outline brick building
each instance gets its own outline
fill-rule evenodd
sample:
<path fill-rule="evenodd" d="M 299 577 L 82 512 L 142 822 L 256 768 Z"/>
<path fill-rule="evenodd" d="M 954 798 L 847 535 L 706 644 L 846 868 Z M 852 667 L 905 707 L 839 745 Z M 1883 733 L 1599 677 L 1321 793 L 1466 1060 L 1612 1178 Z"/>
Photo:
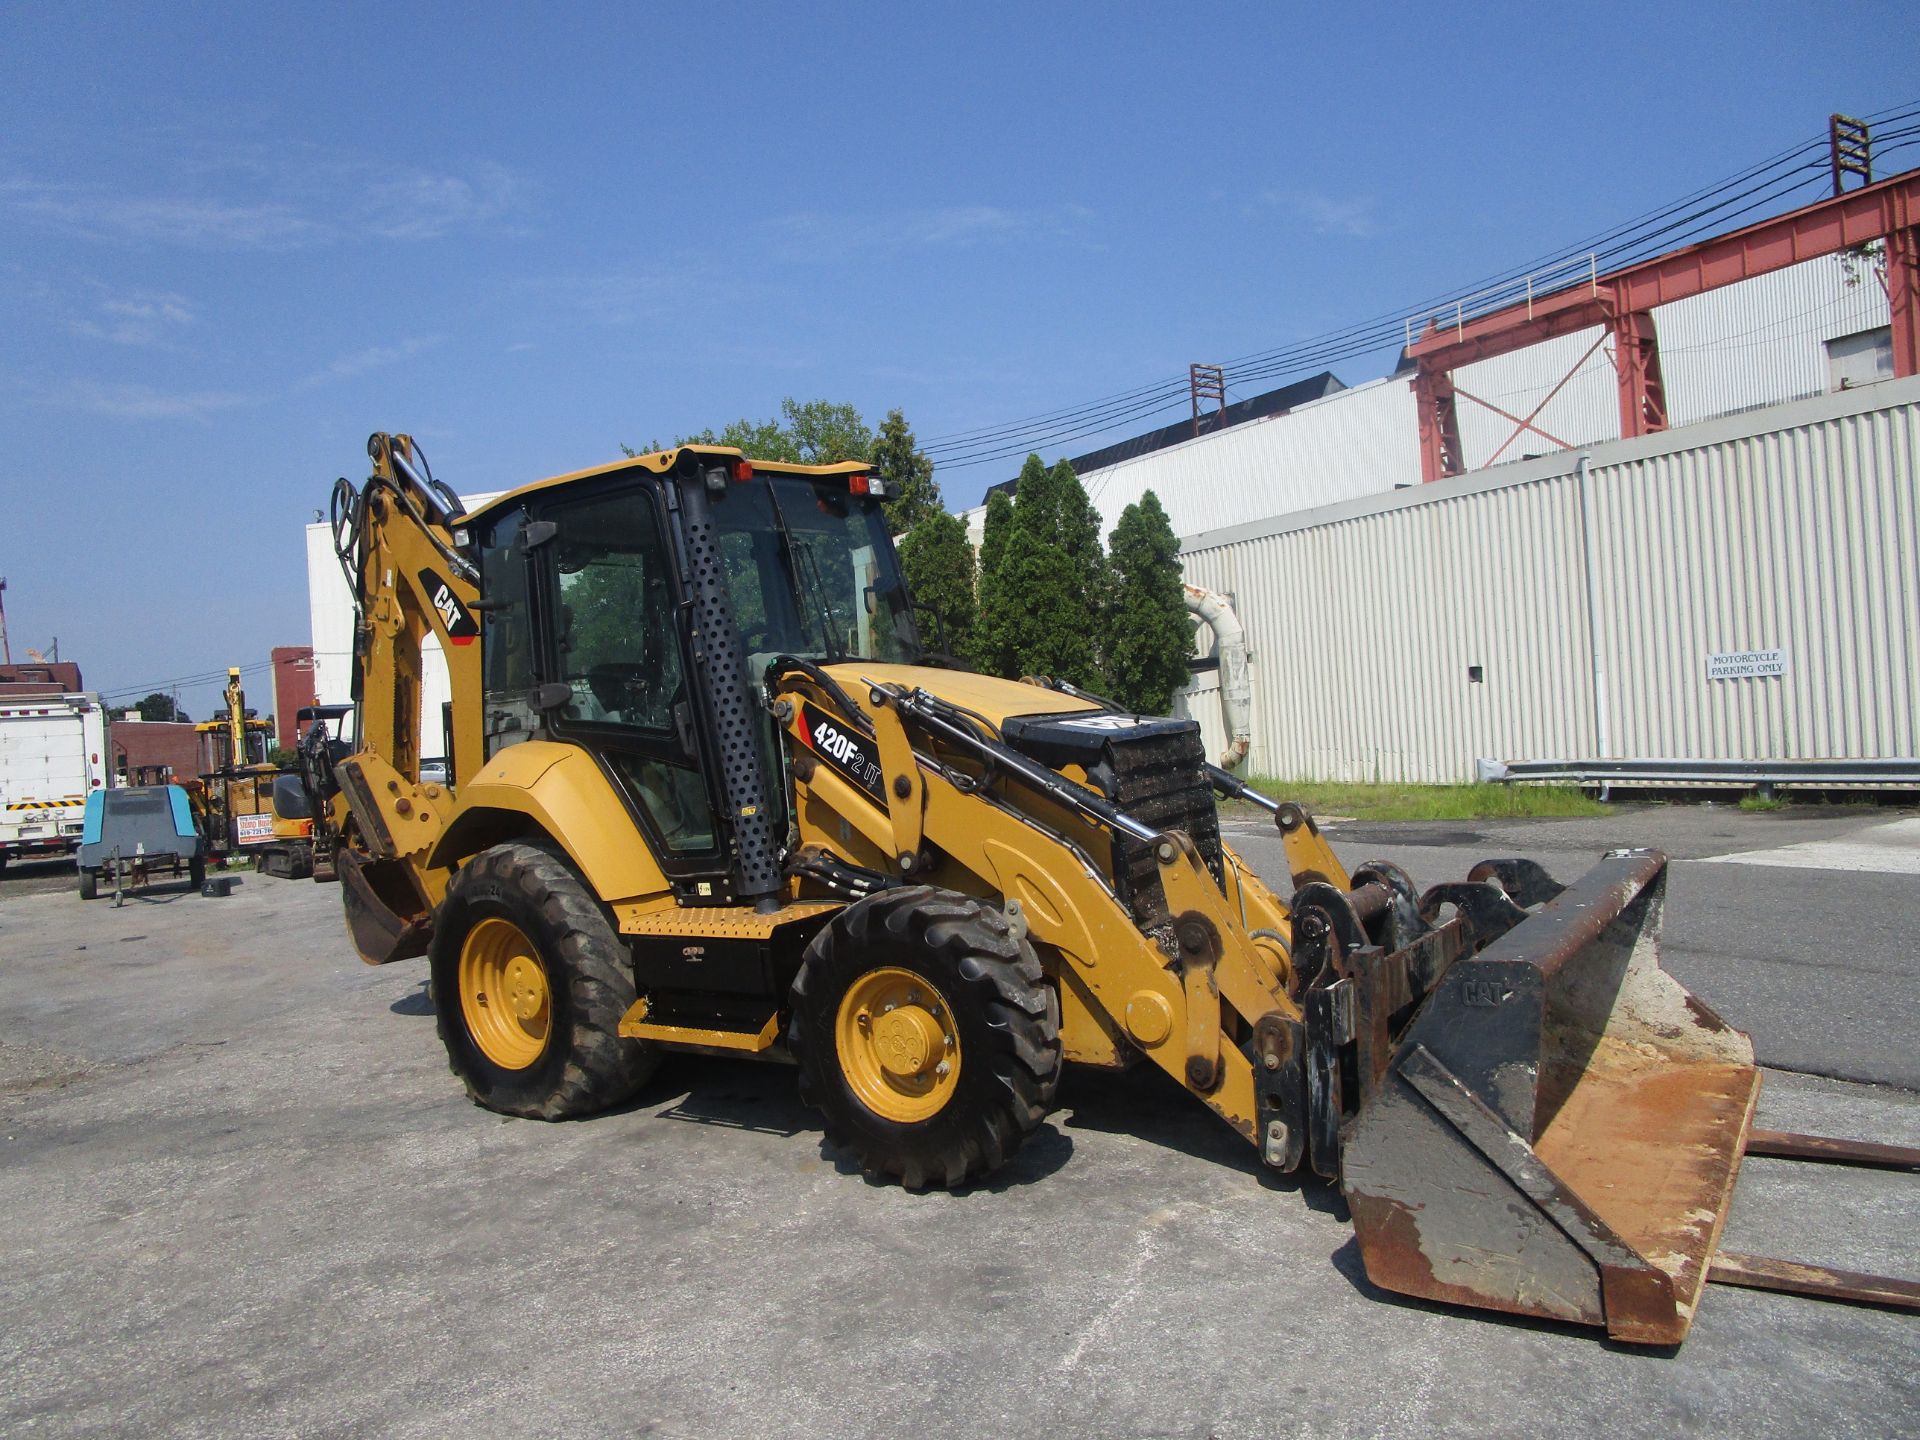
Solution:
<path fill-rule="evenodd" d="M 30 662 L 0 665 L 0 694 L 23 695 L 76 693 L 84 690 L 80 668 L 76 662 Z"/>
<path fill-rule="evenodd" d="M 115 783 L 139 784 L 191 780 L 202 771 L 201 746 L 193 723 L 141 721 L 136 715 L 111 721 L 109 742 Z"/>
<path fill-rule="evenodd" d="M 274 647 L 271 653 L 273 675 L 275 742 L 280 747 L 291 749 L 296 745 L 301 728 L 296 718 L 299 709 L 317 704 L 313 648 L 309 646 Z"/>

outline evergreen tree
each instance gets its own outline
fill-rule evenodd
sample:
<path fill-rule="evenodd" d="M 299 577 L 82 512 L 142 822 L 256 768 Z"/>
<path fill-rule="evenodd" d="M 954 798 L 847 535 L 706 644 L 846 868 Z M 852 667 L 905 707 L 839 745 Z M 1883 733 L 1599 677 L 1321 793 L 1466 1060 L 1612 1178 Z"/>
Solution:
<path fill-rule="evenodd" d="M 875 437 L 871 453 L 878 475 L 886 482 L 888 493 L 883 505 L 895 534 L 909 533 L 925 517 L 945 510 L 931 460 L 917 448 L 915 438 L 900 409 L 890 410 Z"/>
<path fill-rule="evenodd" d="M 983 535 L 979 558 L 982 576 L 995 569 L 1004 557 L 1006 541 L 1011 532 L 1013 511 L 1013 497 L 1004 490 L 997 490 L 988 497 L 983 523 Z"/>
<path fill-rule="evenodd" d="M 1118 703 L 1140 714 L 1165 715 L 1171 707 L 1173 696 L 1189 679 L 1188 661 L 1193 652 L 1193 626 L 1186 609 L 1178 542 L 1158 498 L 1149 489 L 1138 503 L 1126 506 L 1111 537 L 1110 561 L 1114 579 L 1106 627 L 1109 692 Z"/>
<path fill-rule="evenodd" d="M 1008 538 L 1012 530 L 1014 502 L 1004 489 L 989 494 L 984 519 L 983 537 L 979 557 L 976 618 L 970 659 L 976 668 L 987 674 L 1004 675 L 1011 672 L 1014 662 L 1004 619 L 1009 604 L 1004 582 L 1004 563 Z"/>
<path fill-rule="evenodd" d="M 1009 677 L 1040 673 L 1096 690 L 1103 686 L 1095 621 L 1104 589 L 1105 564 L 1093 511 L 1070 465 L 1063 462 L 1049 470 L 1035 455 L 1028 458 L 1017 486 L 1010 520 L 1004 523 L 1004 541 L 996 544 L 991 573 L 983 570 L 981 631 L 978 649 L 984 667 Z"/>
<path fill-rule="evenodd" d="M 923 642 L 929 649 L 940 646 L 943 636 L 947 652 L 958 658 L 972 657 L 976 626 L 975 560 L 963 520 L 938 508 L 922 516 L 898 543 L 899 559 L 914 601 L 938 613 L 939 625 L 929 613 L 917 617 Z"/>

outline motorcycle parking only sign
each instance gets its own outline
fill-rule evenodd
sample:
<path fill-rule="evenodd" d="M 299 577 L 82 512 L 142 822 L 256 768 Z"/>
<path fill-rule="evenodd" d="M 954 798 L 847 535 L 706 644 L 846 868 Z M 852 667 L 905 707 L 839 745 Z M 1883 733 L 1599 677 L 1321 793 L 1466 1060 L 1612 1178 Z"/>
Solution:
<path fill-rule="evenodd" d="M 1708 680 L 1725 680 L 1784 677 L 1787 668 L 1786 653 L 1783 649 L 1712 653 L 1707 657 L 1706 672 Z"/>

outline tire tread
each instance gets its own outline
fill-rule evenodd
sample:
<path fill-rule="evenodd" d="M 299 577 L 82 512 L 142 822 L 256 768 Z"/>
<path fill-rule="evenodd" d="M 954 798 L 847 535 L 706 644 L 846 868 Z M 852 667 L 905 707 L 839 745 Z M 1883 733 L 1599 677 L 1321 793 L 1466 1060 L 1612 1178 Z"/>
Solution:
<path fill-rule="evenodd" d="M 852 1154 L 869 1176 L 898 1179 L 909 1188 L 958 1188 L 982 1178 L 1005 1163 L 1044 1120 L 1055 1100 L 1062 1066 L 1058 1000 L 1032 947 L 1014 933 L 1002 911 L 988 902 L 926 885 L 886 890 L 848 907 L 812 943 L 790 991 L 789 1047 L 800 1068 L 802 1100 L 823 1114 L 828 1145 Z M 956 1011 L 971 1007 L 982 1017 L 990 1051 L 985 1057 L 963 1055 L 963 1064 L 987 1064 L 996 1080 L 990 1100 L 945 1129 L 948 1138 L 931 1154 L 914 1145 L 885 1143 L 854 1122 L 842 1085 L 830 1082 L 828 1068 L 837 1066 L 827 1012 L 869 963 L 875 951 L 891 963 L 901 954 L 931 953 L 934 969 L 960 992 L 947 998 Z"/>

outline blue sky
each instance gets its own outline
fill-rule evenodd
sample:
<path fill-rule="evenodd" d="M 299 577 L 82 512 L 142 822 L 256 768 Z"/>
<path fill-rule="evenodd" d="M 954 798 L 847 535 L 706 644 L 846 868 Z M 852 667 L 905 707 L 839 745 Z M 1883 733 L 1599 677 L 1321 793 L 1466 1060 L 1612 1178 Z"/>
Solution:
<path fill-rule="evenodd" d="M 370 430 L 410 430 L 458 489 L 490 490 L 616 457 L 620 446 L 775 412 L 783 395 L 851 401 L 872 420 L 900 405 L 923 439 L 1065 407 L 1363 319 L 1563 246 L 1754 163 L 1822 129 L 1830 109 L 1866 114 L 1916 98 L 1914 29 L 1905 5 L 1756 4 L 1740 6 L 776 6 L 25 5 L 0 10 L 0 564 L 14 654 L 52 640 L 108 692 L 264 659 L 271 646 L 308 640 L 302 527 L 339 473 L 360 478 Z M 941 472 L 956 507 L 1018 466 Z M 1350 383 L 1380 373 L 1392 356 L 1335 367 Z M 193 684 L 181 698 L 201 718 L 217 687 Z"/>

